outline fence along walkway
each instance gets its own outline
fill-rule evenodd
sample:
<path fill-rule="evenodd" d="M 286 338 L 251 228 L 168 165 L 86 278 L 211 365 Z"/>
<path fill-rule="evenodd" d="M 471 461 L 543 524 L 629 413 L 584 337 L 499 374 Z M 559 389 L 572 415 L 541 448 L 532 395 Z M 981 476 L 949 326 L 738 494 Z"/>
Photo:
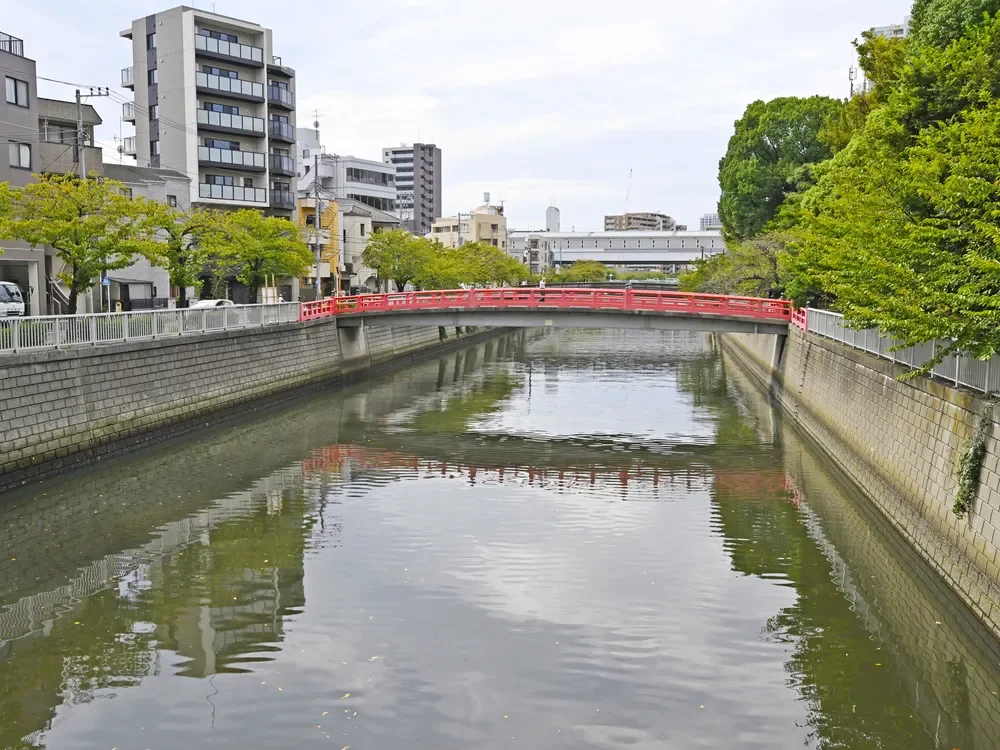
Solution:
<path fill-rule="evenodd" d="M 299 303 L 278 303 L 276 304 L 244 305 L 198 309 L 183 309 L 78 315 L 7 318 L 0 319 L 0 355 L 35 350 L 97 345 L 201 334 L 212 332 L 260 327 L 277 324 L 297 322 L 300 318 Z"/>
<path fill-rule="evenodd" d="M 876 329 L 855 330 L 846 327 L 841 314 L 810 308 L 805 311 L 797 311 L 792 323 L 802 329 L 912 369 L 918 368 L 934 357 L 938 351 L 951 345 L 949 341 L 933 341 L 892 351 L 903 342 L 887 336 Z M 1000 390 L 1000 356 L 987 360 L 981 360 L 962 355 L 949 354 L 930 371 L 932 375 L 946 381 L 984 393 L 994 393 Z"/>

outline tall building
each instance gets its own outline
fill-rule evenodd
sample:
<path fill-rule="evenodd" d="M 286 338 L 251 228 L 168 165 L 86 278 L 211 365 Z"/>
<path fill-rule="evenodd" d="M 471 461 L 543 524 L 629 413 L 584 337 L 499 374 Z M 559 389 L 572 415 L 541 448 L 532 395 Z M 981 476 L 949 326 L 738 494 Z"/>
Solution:
<path fill-rule="evenodd" d="M 901 24 L 892 24 L 873 28 L 872 30 L 875 35 L 890 38 L 907 38 L 909 33 L 910 16 L 906 16 Z"/>
<path fill-rule="evenodd" d="M 722 225 L 720 217 L 718 213 L 705 213 L 700 220 L 700 231 L 704 232 L 709 231 L 721 231 Z"/>
<path fill-rule="evenodd" d="M 383 163 L 396 165 L 398 201 L 397 214 L 406 228 L 416 235 L 424 235 L 431 231 L 431 226 L 442 211 L 442 186 L 441 149 L 433 144 L 415 143 L 409 146 L 383 148 Z"/>
<path fill-rule="evenodd" d="M 671 231 L 677 228 L 676 223 L 672 217 L 659 213 L 638 212 L 615 215 L 605 215 L 605 231 Z"/>
<path fill-rule="evenodd" d="M 272 30 L 250 22 L 185 6 L 180 6 L 136 20 L 120 35 L 132 41 L 133 66 L 122 71 L 122 86 L 134 89 L 134 102 L 123 104 L 123 119 L 135 123 L 135 139 L 128 144 L 139 166 L 169 168 L 190 176 L 190 203 L 215 208 L 254 208 L 291 219 L 295 211 L 295 72 L 272 53 Z"/>
<path fill-rule="evenodd" d="M 502 249 L 507 250 L 507 223 L 502 206 L 488 204 L 488 199 L 483 205 L 467 213 L 461 213 L 456 217 L 439 217 L 433 222 L 430 233 L 431 238 L 448 247 L 457 247 L 472 242 L 482 242 Z"/>
<path fill-rule="evenodd" d="M 560 212 L 558 208 L 554 206 L 549 206 L 546 210 L 546 231 L 551 232 L 560 232 Z"/>

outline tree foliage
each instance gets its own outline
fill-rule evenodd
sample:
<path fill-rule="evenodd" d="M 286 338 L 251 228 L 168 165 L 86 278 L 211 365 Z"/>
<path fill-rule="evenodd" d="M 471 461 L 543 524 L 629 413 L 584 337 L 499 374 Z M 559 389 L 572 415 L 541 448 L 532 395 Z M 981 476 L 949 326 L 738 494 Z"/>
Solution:
<path fill-rule="evenodd" d="M 784 286 L 779 274 L 779 258 L 789 242 L 789 238 L 785 233 L 771 232 L 743 242 L 730 245 L 726 253 L 714 255 L 695 262 L 695 268 L 680 275 L 679 288 L 683 291 L 717 294 L 737 294 L 756 297 L 779 298 L 783 294 Z"/>
<path fill-rule="evenodd" d="M 72 174 L 62 175 L 45 175 L 23 187 L 6 190 L 7 215 L 4 232 L 9 238 L 22 240 L 34 247 L 51 246 L 65 265 L 65 270 L 59 274 L 60 280 L 70 288 L 69 305 L 72 312 L 77 312 L 79 295 L 92 288 L 106 272 L 129 267 L 139 256 L 151 253 L 150 232 L 145 222 L 146 201 L 134 201 L 123 194 L 123 184 L 110 180 L 82 179 Z"/>
<path fill-rule="evenodd" d="M 606 265 L 596 261 L 577 261 L 551 279 L 553 283 L 578 283 L 597 282 L 606 280 L 610 274 L 614 275 Z"/>
<path fill-rule="evenodd" d="M 969 27 L 982 23 L 985 16 L 994 16 L 1000 9 L 1000 0 L 915 0 L 911 13 L 910 34 L 917 45 L 944 48 L 953 41 L 963 36 Z"/>
<path fill-rule="evenodd" d="M 210 232 L 203 236 L 202 241 L 207 251 L 215 260 L 249 289 L 251 303 L 257 303 L 257 289 L 266 285 L 272 277 L 301 276 L 313 261 L 313 256 L 304 242 L 300 239 L 298 229 L 291 223 L 278 217 L 266 217 L 256 211 L 245 209 L 221 215 L 221 222 Z"/>
<path fill-rule="evenodd" d="M 722 193 L 719 204 L 719 212 L 727 239 L 738 241 L 757 235 L 773 219 L 788 193 L 798 189 L 809 177 L 808 166 L 831 156 L 831 148 L 818 137 L 828 118 L 840 107 L 837 101 L 826 97 L 815 96 L 809 98 L 785 97 L 766 102 L 757 100 L 748 106 L 741 119 L 737 121 L 725 155 L 720 161 L 719 180 Z"/>
<path fill-rule="evenodd" d="M 186 307 L 188 287 L 198 287 L 204 270 L 213 261 L 208 250 L 213 245 L 211 235 L 224 230 L 225 214 L 202 209 L 195 209 L 185 212 L 166 204 L 151 201 L 147 206 L 145 223 L 154 232 L 151 247 L 151 261 L 167 270 L 171 284 L 179 288 L 178 306 Z"/>
<path fill-rule="evenodd" d="M 402 229 L 396 229 L 377 232 L 371 235 L 361 257 L 364 264 L 377 272 L 379 278 L 393 281 L 398 291 L 403 291 L 408 283 L 414 280 L 429 259 L 432 244 L 423 238 L 417 237 Z"/>

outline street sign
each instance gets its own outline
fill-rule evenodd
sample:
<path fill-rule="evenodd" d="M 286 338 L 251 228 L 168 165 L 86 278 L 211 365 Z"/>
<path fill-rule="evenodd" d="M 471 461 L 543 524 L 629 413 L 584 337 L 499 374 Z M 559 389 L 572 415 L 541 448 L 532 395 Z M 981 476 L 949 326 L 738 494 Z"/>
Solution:
<path fill-rule="evenodd" d="M 111 281 L 109 278 L 105 277 L 102 281 L 102 285 L 106 287 L 110 286 L 111 285 Z"/>

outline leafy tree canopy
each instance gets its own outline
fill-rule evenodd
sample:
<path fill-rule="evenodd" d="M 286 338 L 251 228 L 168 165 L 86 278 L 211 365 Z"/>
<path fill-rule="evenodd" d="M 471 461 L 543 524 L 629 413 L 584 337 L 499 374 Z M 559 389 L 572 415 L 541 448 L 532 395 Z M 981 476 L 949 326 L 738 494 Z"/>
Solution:
<path fill-rule="evenodd" d="M 722 193 L 719 205 L 719 211 L 727 240 L 739 241 L 760 233 L 773 218 L 789 192 L 797 189 L 803 180 L 809 180 L 807 166 L 826 159 L 832 154 L 830 146 L 820 140 L 819 133 L 830 116 L 837 112 L 840 103 L 827 97 L 815 96 L 808 98 L 787 97 L 765 102 L 757 100 L 748 106 L 742 118 L 737 121 L 725 155 L 720 162 L 719 180 Z"/>
<path fill-rule="evenodd" d="M 945 47 L 950 43 L 964 35 L 968 27 L 982 23 L 985 15 L 994 16 L 1000 9 L 1000 0 L 915 0 L 911 11 L 910 34 L 916 44 L 923 46 Z"/>
<path fill-rule="evenodd" d="M 212 245 L 211 235 L 225 230 L 225 214 L 197 208 L 187 212 L 166 204 L 151 201 L 147 205 L 145 220 L 148 228 L 154 233 L 151 243 L 151 261 L 167 270 L 171 284 L 179 287 L 179 307 L 186 306 L 187 288 L 200 286 L 200 277 L 211 260 L 209 250 Z"/>

